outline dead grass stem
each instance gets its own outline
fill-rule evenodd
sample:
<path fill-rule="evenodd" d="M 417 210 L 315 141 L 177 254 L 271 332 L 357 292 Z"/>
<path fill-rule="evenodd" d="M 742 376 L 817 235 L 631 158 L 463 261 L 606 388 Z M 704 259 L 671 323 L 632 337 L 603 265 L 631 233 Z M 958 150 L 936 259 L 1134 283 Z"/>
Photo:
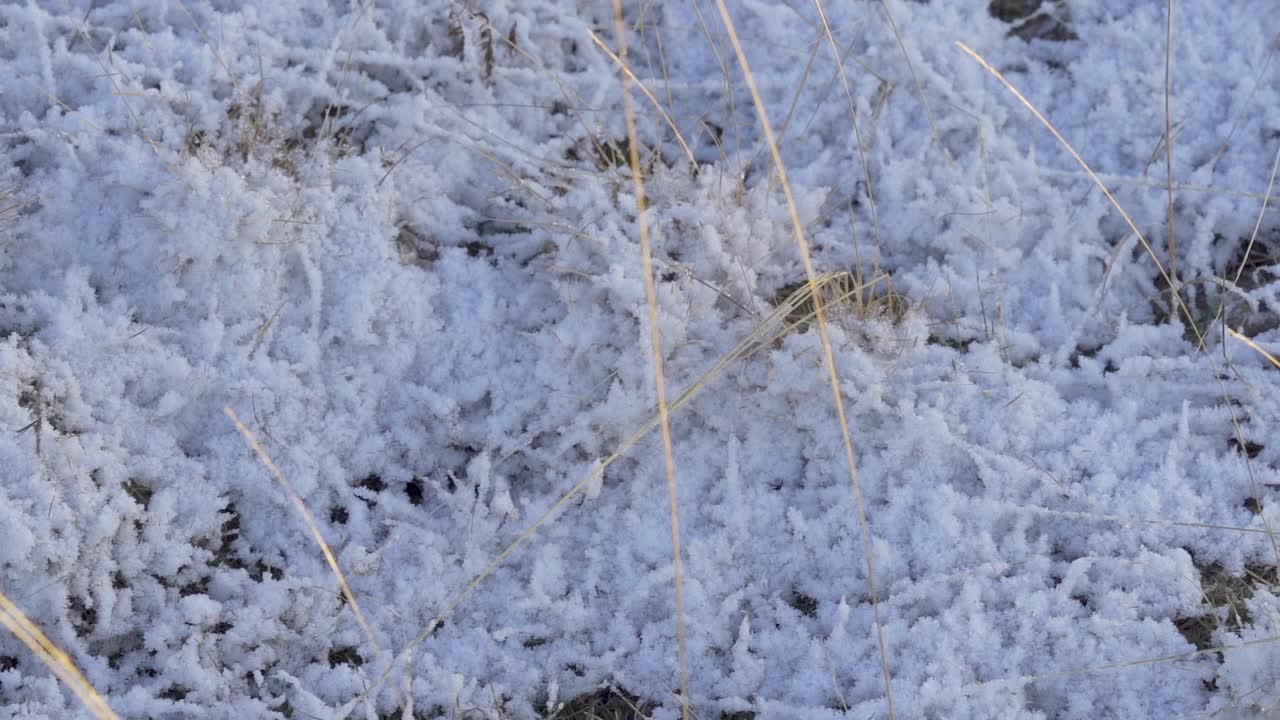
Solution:
<path fill-rule="evenodd" d="M 653 369 L 668 491 L 671 526 L 682 719 L 691 720 L 686 631 L 684 585 L 677 479 L 670 420 L 658 310 L 644 180 L 639 153 L 639 142 L 631 93 L 633 77 L 627 66 L 626 33 L 621 0 L 614 0 L 614 14 L 619 50 L 615 58 L 622 70 L 623 98 L 629 145 L 629 162 L 635 193 L 637 222 L 643 264 Z M 656 98 L 646 92 L 656 105 Z M 600 42 L 593 32 L 592 38 Z"/>
<path fill-rule="evenodd" d="M 871 599 L 889 715 L 891 720 L 896 717 L 888 655 L 872 553 L 872 537 L 866 513 L 861 485 L 858 477 L 856 455 L 847 417 L 827 324 L 826 308 L 818 288 L 819 277 L 814 267 L 807 239 L 777 141 L 768 114 L 734 24 L 724 0 L 717 0 L 717 6 L 755 106 L 761 127 L 767 140 L 791 218 L 794 237 L 801 256 L 812 293 L 818 329 L 822 344 L 827 373 L 838 417 L 859 524 L 861 530 L 869 593 Z"/>
<path fill-rule="evenodd" d="M 301 496 L 262 447 L 253 431 L 244 424 L 230 407 L 225 407 L 224 411 L 266 468 L 281 486 L 304 520 L 313 539 L 321 551 L 332 572 L 338 581 L 342 594 L 375 654 L 382 658 L 385 654 L 378 643 L 372 628 L 361 609 L 357 598 L 340 566 L 334 553 L 325 539 L 317 521 Z"/>
<path fill-rule="evenodd" d="M 24 644 L 70 688 L 93 715 L 100 720 L 117 720 L 117 716 L 105 700 L 79 670 L 70 656 L 56 645 L 4 594 L 0 592 L 0 622 Z"/>

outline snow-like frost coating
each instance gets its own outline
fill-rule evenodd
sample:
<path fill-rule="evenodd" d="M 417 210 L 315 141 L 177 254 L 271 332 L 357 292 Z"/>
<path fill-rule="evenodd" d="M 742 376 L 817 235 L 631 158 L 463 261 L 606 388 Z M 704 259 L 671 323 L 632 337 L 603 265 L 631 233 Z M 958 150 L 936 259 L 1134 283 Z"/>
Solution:
<path fill-rule="evenodd" d="M 122 717 L 326 717 L 362 692 L 473 577 L 653 415 L 654 386 L 633 185 L 619 162 L 626 137 L 618 69 L 590 37 L 616 44 L 609 3 L 283 2 L 135 1 L 0 6 L 0 188 L 13 187 L 20 207 L 0 220 L 0 588 L 69 653 Z M 1276 353 L 1280 307 L 1274 210 L 1265 211 L 1256 257 L 1234 278 L 1271 172 L 1278 102 L 1268 2 L 1175 4 L 1173 120 L 1179 278 L 1211 347 L 1200 354 L 1170 313 L 1153 260 L 1068 154 L 1004 89 L 953 45 L 962 40 L 1003 71 L 1087 157 L 1164 259 L 1167 254 L 1163 153 L 1163 3 L 1071 1 L 1067 41 L 1020 40 L 976 3 L 827 3 L 863 136 L 878 212 L 874 226 L 846 99 L 817 10 L 802 3 L 728 3 L 775 125 L 819 270 L 883 267 L 913 307 L 899 322 L 838 311 L 831 329 L 873 544 L 865 549 L 817 332 L 794 333 L 729 369 L 672 419 L 684 534 L 690 687 L 698 717 L 748 711 L 761 718 L 889 717 L 864 552 L 874 561 L 897 718 L 1172 718 L 1213 711 L 1260 718 L 1278 704 L 1276 595 L 1261 586 L 1215 629 L 1205 653 L 1182 631 L 1206 611 L 1208 569 L 1236 576 L 1280 563 L 1266 530 L 1280 524 L 1277 369 L 1211 324 L 1227 277 L 1229 320 Z M 654 704 L 653 717 L 679 716 L 670 522 L 660 442 L 646 437 L 474 591 L 358 716 L 532 718 L 605 682 Z M 778 290 L 804 277 L 790 222 L 743 80 L 713 4 L 628 3 L 632 65 L 688 139 L 698 172 L 647 99 L 637 95 L 657 264 L 660 331 L 672 398 L 756 328 Z M 0 709 L 14 718 L 80 717 L 86 711 L 12 635 L 0 636 Z M 302 519 L 221 410 L 235 409 L 315 513 L 386 655 L 365 638 Z M 930 107 L 924 106 L 884 9 L 891 9 Z"/>

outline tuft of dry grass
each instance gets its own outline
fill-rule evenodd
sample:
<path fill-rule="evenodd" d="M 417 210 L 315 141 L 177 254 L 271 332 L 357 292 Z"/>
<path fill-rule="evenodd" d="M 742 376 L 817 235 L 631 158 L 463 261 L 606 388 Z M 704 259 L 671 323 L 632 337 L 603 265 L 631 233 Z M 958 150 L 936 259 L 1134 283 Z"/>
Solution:
<path fill-rule="evenodd" d="M 544 720 L 646 720 L 654 709 L 654 705 L 611 685 L 601 688 L 575 697 L 561 704 L 556 710 L 545 716 Z"/>
<path fill-rule="evenodd" d="M 1228 573 L 1224 567 L 1215 564 L 1199 568 L 1201 575 L 1200 582 L 1203 600 L 1200 613 L 1175 619 L 1175 625 L 1186 640 L 1199 650 L 1204 651 L 1214 647 L 1213 633 L 1221 629 L 1237 631 L 1251 623 L 1252 619 L 1247 603 L 1257 589 L 1275 587 L 1280 576 L 1276 567 L 1246 567 L 1243 574 L 1235 575 Z"/>
<path fill-rule="evenodd" d="M 851 319 L 861 323 L 876 319 L 884 319 L 896 325 L 904 320 L 913 305 L 907 296 L 897 290 L 889 273 L 877 272 L 868 279 L 859 272 L 834 273 L 828 276 L 828 282 L 821 285 L 818 291 L 825 305 L 833 310 L 832 318 L 844 325 L 848 331 Z M 773 307 L 789 306 L 785 321 L 789 332 L 804 332 L 817 315 L 812 293 L 797 295 L 808 283 L 807 279 L 784 285 L 773 295 Z"/>

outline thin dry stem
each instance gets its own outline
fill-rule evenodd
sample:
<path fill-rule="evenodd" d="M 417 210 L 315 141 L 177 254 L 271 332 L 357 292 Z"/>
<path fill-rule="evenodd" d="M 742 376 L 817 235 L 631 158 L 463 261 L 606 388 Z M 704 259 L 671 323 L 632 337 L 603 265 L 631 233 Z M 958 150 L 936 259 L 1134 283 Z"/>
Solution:
<path fill-rule="evenodd" d="M 0 592 L 0 622 L 50 668 L 74 692 L 93 715 L 101 720 L 117 720 L 118 716 L 113 712 L 106 701 L 88 681 L 68 654 L 57 646 L 4 594 Z"/>
<path fill-rule="evenodd" d="M 691 150 L 680 131 L 659 100 L 639 79 L 620 55 L 613 52 L 598 36 L 595 32 L 588 31 L 593 42 L 612 60 L 619 66 L 626 83 L 634 83 L 648 99 L 672 131 L 693 168 L 697 168 L 698 164 Z M 637 137 L 630 140 L 633 150 L 638 141 Z"/>
<path fill-rule="evenodd" d="M 237 80 L 234 74 L 194 16 L 187 7 L 183 0 L 176 0 L 179 6 L 190 21 L 202 39 L 210 49 L 219 64 L 227 74 L 230 81 L 236 94 L 239 94 L 239 88 Z"/>
<path fill-rule="evenodd" d="M 347 84 L 350 74 L 350 69 L 354 54 L 355 45 L 349 46 L 344 62 L 337 94 L 338 99 L 336 103 L 331 103 L 326 106 L 320 128 L 320 136 L 331 140 L 336 136 L 335 119 L 335 105 L 343 105 L 347 90 Z M 371 4 L 371 0 L 364 0 L 360 6 L 360 11 L 352 21 L 339 30 L 339 34 L 334 43 L 335 48 L 339 43 L 342 35 L 348 32 L 358 24 L 365 16 Z"/>
<path fill-rule="evenodd" d="M 1170 291 L 1176 295 L 1179 293 L 1177 266 L 1177 250 L 1175 228 L 1175 206 L 1173 172 L 1172 145 L 1173 141 L 1171 111 L 1173 17 L 1173 0 L 1167 0 L 1167 12 L 1164 97 L 1165 131 L 1165 150 L 1167 183 L 1168 235 Z"/>
<path fill-rule="evenodd" d="M 647 205 L 639 149 L 639 142 L 631 93 L 632 76 L 626 62 L 625 28 L 621 0 L 614 0 L 615 27 L 618 37 L 619 49 L 616 57 L 622 73 L 624 107 L 629 141 L 629 161 L 635 193 L 638 226 L 644 272 L 652 357 L 669 499 L 672 540 L 682 718 L 691 720 L 685 617 L 685 606 L 678 498 L 678 489 L 668 406 L 650 236 L 647 220 Z"/>
<path fill-rule="evenodd" d="M 1249 93 L 1237 112 L 1227 136 L 1207 165 L 1212 166 L 1228 151 L 1232 139 L 1244 118 L 1245 110 L 1251 105 L 1264 77 L 1268 70 L 1277 52 L 1280 48 L 1280 33 L 1276 33 L 1269 44 L 1270 48 L 1262 67 L 1255 77 Z"/>
<path fill-rule="evenodd" d="M 144 42 L 150 51 L 154 52 L 154 47 L 150 41 L 148 32 L 136 7 L 134 0 L 128 0 L 127 3 L 138 30 Z"/>
<path fill-rule="evenodd" d="M 35 91 L 43 95 L 48 99 L 62 108 L 67 114 L 76 116 L 78 120 L 98 132 L 103 132 L 101 127 L 89 120 L 85 113 L 78 109 L 72 107 L 56 96 L 51 93 L 33 79 L 16 68 L 10 68 L 9 71 L 22 78 L 28 82 Z"/>
<path fill-rule="evenodd" d="M 1027 506 L 1001 501 L 992 501 L 992 508 L 998 511 L 1059 518 L 1109 523 L 1124 526 L 1146 525 L 1157 527 L 1193 529 L 1241 533 L 1247 535 L 1269 535 L 1272 533 L 1267 529 L 1183 521 L 1168 520 L 1152 518 L 1116 515 L 1083 511 L 1059 510 L 1035 506 Z"/>
<path fill-rule="evenodd" d="M 1234 338 L 1245 344 L 1262 355 L 1277 368 L 1280 369 L 1280 359 L 1259 345 L 1251 339 L 1233 329 L 1228 328 L 1227 332 Z"/>
<path fill-rule="evenodd" d="M 151 147 L 156 156 L 169 172 L 178 178 L 179 173 L 176 167 L 166 160 L 158 144 L 143 126 L 138 115 L 126 98 L 126 95 L 115 79 L 115 75 L 101 58 L 97 49 L 90 38 L 83 24 L 78 24 L 77 29 L 79 36 L 83 38 L 91 53 L 107 79 L 111 84 L 116 96 L 120 97 L 122 103 L 138 131 Z"/>
<path fill-rule="evenodd" d="M 819 277 L 816 273 L 798 209 L 770 120 L 733 22 L 724 0 L 717 0 L 717 6 L 730 41 L 735 51 L 771 152 L 791 217 L 794 236 L 802 258 L 809 284 L 814 289 L 813 296 L 816 317 L 828 375 L 839 421 L 862 537 L 868 584 L 871 597 L 881 661 L 888 709 L 891 720 L 896 717 L 886 642 L 880 611 L 879 593 L 875 577 L 871 546 L 872 538 L 857 470 L 856 455 L 845 409 L 827 325 L 826 309 L 821 294 L 817 292 Z"/>
<path fill-rule="evenodd" d="M 951 166 L 954 162 L 949 152 L 943 144 L 928 100 L 910 57 L 909 52 L 889 5 L 887 0 L 880 0 L 890 26 L 906 62 L 915 87 L 923 105 L 935 143 L 943 154 L 945 161 Z"/>
<path fill-rule="evenodd" d="M 227 406 L 224 411 L 264 465 L 281 486 L 304 520 L 314 540 L 321 550 L 331 570 L 337 579 L 343 595 L 371 646 L 379 657 L 384 655 L 351 587 L 339 565 L 335 555 L 324 538 L 317 521 L 303 499 L 262 447 L 253 431 L 243 423 L 233 409 Z"/>
<path fill-rule="evenodd" d="M 691 3 L 698 21 L 699 26 L 707 40 L 708 47 L 721 71 L 724 83 L 724 96 L 727 108 L 728 119 L 726 124 L 732 124 L 734 144 L 734 157 L 741 157 L 741 148 L 738 146 L 741 138 L 741 129 L 738 123 L 738 115 L 732 86 L 731 75 L 726 62 L 702 12 L 700 0 L 696 0 Z M 715 141 L 723 157 L 725 153 L 720 141 L 718 137 Z M 742 177 L 744 170 L 740 164 L 736 177 Z"/>
<path fill-rule="evenodd" d="M 785 145 L 786 138 L 803 93 L 809 82 L 821 45 L 820 40 L 814 43 L 804 70 L 793 94 L 791 102 L 781 124 L 778 129 L 778 141 L 780 146 Z M 829 92 L 819 100 L 814 109 L 816 115 Z"/>
<path fill-rule="evenodd" d="M 1104 672 L 1135 668 L 1155 664 L 1188 660 L 1208 655 L 1214 655 L 1274 643 L 1280 641 L 1280 635 L 1240 642 L 1232 645 L 1225 645 L 1197 650 L 1185 653 L 1148 657 L 1104 665 L 1073 669 L 1036 675 L 1019 676 L 975 683 L 964 688 L 969 691 L 1001 686 L 1020 686 L 1048 680 L 1058 680 Z"/>
<path fill-rule="evenodd" d="M 1188 183 L 1175 183 L 1175 190 L 1181 193 L 1199 193 L 1225 197 L 1264 199 L 1261 193 Z M 1113 185 L 1131 185 L 1146 189 L 1165 190 L 1166 184 L 1159 182 L 1152 182 L 1140 176 L 1130 176 L 1111 173 L 1096 173 L 1097 177 Z M 1031 168 L 1030 172 L 1039 175 L 1079 177 L 1080 173 L 1072 170 L 1067 170 L 1045 167 Z"/>
<path fill-rule="evenodd" d="M 1272 193 L 1277 175 L 1277 170 L 1280 170 L 1280 143 L 1278 143 L 1274 160 L 1266 191 L 1263 196 L 1261 205 L 1255 225 L 1252 231 L 1243 256 L 1232 280 L 1232 285 L 1238 285 L 1247 265 L 1261 227 Z"/>
<path fill-rule="evenodd" d="M 962 42 L 957 41 L 956 45 L 1002 83 L 1054 136 L 1084 170 L 1109 201 L 1116 209 L 1152 259 L 1167 287 L 1175 288 L 1174 281 L 1149 242 L 1136 224 L 1111 192 L 1074 147 L 1040 111 L 1001 73 L 989 63 L 982 56 Z M 1204 337 L 1197 324 L 1190 309 L 1182 298 L 1180 293 L 1175 291 L 1173 296 L 1188 325 L 1199 342 L 1203 345 Z"/>
<path fill-rule="evenodd" d="M 874 237 L 878 251 L 882 246 L 882 241 L 877 206 L 872 186 L 872 180 L 864 142 L 857 116 L 856 107 L 844 68 L 844 63 L 832 31 L 821 0 L 813 0 L 819 13 L 824 31 L 828 39 L 849 107 L 849 112 L 855 136 L 855 141 L 863 172 Z"/>

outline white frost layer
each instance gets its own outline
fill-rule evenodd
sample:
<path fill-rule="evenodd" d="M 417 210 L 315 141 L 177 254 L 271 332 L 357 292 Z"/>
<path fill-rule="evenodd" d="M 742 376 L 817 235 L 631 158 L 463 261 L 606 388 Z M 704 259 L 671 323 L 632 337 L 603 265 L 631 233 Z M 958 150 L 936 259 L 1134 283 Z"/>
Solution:
<path fill-rule="evenodd" d="M 358 695 L 385 667 L 357 625 L 299 515 L 221 411 L 235 408 L 316 514 L 385 651 L 398 652 L 502 549 L 650 417 L 654 398 L 633 189 L 624 171 L 598 167 L 599 143 L 625 138 L 618 71 L 589 35 L 615 43 L 608 3 L 495 2 L 478 14 L 447 2 L 274 3 L 135 1 L 0 6 L 0 187 L 14 186 L 23 208 L 0 220 L 0 588 L 70 653 L 122 717 L 322 717 Z M 878 199 L 878 249 L 846 99 L 816 10 L 803 4 L 729 3 L 772 118 L 783 131 L 784 153 L 819 268 L 832 271 L 877 258 L 918 307 L 904 323 L 832 330 L 866 503 L 898 718 L 1168 718 L 1224 708 L 1250 718 L 1277 704 L 1276 596 L 1257 592 L 1246 624 L 1212 640 L 1244 649 L 1156 661 L 1194 651 L 1174 622 L 1204 611 L 1200 568 L 1274 565 L 1278 463 L 1276 370 L 1234 340 L 1201 355 L 1167 322 L 1155 266 L 1096 188 L 1043 128 L 953 42 L 961 40 L 985 55 L 1076 143 L 1158 249 L 1164 247 L 1163 3 L 1072 1 L 1072 41 L 1023 43 L 976 4 L 888 2 L 930 104 L 927 112 L 880 3 L 829 3 Z M 674 419 L 685 550 L 691 689 L 699 717 L 749 710 L 766 717 L 888 717 L 859 524 L 817 334 L 810 330 L 733 367 Z M 368 718 L 408 698 L 419 716 L 538 717 L 546 707 L 608 682 L 657 703 L 656 717 L 678 717 L 672 558 L 661 445 L 650 436 L 498 569 L 416 653 L 408 679 L 378 692 Z M 776 290 L 804 275 L 766 148 L 714 5 L 634 2 L 633 64 L 705 164 L 692 176 L 672 133 L 639 95 L 642 134 L 667 160 L 648 177 L 665 351 L 673 396 L 751 332 Z M 1269 66 L 1268 2 L 1176 4 L 1174 118 L 1177 197 L 1179 271 L 1200 321 L 1213 316 L 1214 277 L 1232 277 L 1271 173 L 1278 86 Z M 14 637 L 0 636 L 0 709 L 18 718 L 74 717 L 84 709 Z M 1275 352 L 1280 285 L 1265 268 L 1248 277 L 1230 316 Z M 1230 445 L 1236 423 L 1259 450 L 1249 466 Z M 1265 212 L 1262 237 L 1275 257 L 1274 212 Z"/>

